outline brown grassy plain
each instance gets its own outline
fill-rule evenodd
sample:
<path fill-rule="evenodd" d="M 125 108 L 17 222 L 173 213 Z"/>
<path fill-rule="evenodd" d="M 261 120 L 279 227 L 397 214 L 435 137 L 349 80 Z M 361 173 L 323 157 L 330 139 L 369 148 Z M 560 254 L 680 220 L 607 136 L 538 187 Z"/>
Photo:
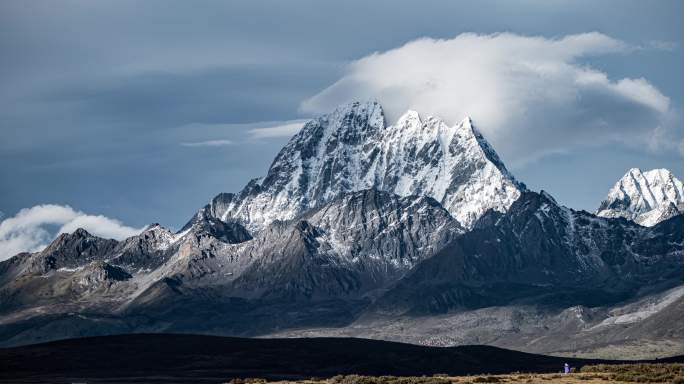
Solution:
<path fill-rule="evenodd" d="M 501 375 L 453 376 L 441 375 L 413 377 L 378 376 L 341 375 L 326 379 L 315 379 L 295 381 L 285 381 L 269 382 L 269 384 L 411 384 L 463 384 L 486 383 L 533 384 L 537 383 L 548 384 L 596 384 L 619 383 L 661 383 L 684 384 L 684 364 L 635 364 L 605 365 L 587 365 L 578 371 L 574 370 L 569 374 L 553 373 L 545 374 L 531 373 L 516 373 Z M 266 384 L 264 379 L 236 379 L 228 382 L 232 384 Z"/>

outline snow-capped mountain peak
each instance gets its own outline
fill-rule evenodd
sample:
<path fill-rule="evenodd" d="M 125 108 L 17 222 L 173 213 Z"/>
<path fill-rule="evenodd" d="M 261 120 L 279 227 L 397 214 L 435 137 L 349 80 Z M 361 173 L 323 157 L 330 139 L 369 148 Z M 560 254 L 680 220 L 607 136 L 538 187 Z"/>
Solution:
<path fill-rule="evenodd" d="M 652 226 L 662 221 L 670 218 L 684 211 L 684 185 L 667 169 L 655 169 L 643 172 L 638 168 L 632 168 L 611 188 L 606 198 L 601 204 L 597 212 L 597 216 L 608 217 L 621 217 L 632 220 L 644 226 Z"/>
<path fill-rule="evenodd" d="M 470 118 L 466 118 L 458 124 L 450 126 L 436 116 L 421 117 L 417 111 L 409 110 L 392 125 L 387 125 L 383 109 L 377 101 L 356 102 L 341 106 L 331 113 L 309 121 L 278 154 L 264 178 L 252 180 L 239 194 L 221 194 L 211 202 L 211 213 L 223 221 L 239 221 L 251 231 L 258 231 L 272 221 L 292 219 L 306 210 L 319 206 L 346 193 L 370 189 L 375 189 L 403 196 L 416 195 L 429 196 L 440 202 L 464 227 L 469 228 L 486 210 L 493 209 L 503 212 L 516 200 L 525 187 L 512 177 L 492 148 L 474 127 Z"/>

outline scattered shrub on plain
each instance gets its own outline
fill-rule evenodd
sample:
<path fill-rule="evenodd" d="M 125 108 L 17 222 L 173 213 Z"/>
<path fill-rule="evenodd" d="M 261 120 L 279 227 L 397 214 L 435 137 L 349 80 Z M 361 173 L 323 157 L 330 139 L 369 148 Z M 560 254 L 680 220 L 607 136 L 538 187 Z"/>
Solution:
<path fill-rule="evenodd" d="M 443 377 L 428 376 L 414 377 L 379 376 L 346 375 L 337 375 L 330 379 L 330 382 L 334 384 L 451 384 L 451 381 Z"/>
<path fill-rule="evenodd" d="M 610 374 L 610 379 L 617 381 L 631 382 L 636 383 L 670 383 L 678 377 L 684 376 L 684 364 L 645 363 L 638 364 L 601 364 L 585 366 L 581 368 L 580 372 L 606 373 Z"/>
<path fill-rule="evenodd" d="M 233 378 L 227 383 L 230 384 L 264 384 L 268 382 L 264 379 L 260 378 Z"/>
<path fill-rule="evenodd" d="M 491 376 L 485 376 L 483 377 L 477 377 L 474 379 L 473 380 L 474 383 L 497 383 L 501 382 L 501 379 L 497 378 L 499 377 Z"/>

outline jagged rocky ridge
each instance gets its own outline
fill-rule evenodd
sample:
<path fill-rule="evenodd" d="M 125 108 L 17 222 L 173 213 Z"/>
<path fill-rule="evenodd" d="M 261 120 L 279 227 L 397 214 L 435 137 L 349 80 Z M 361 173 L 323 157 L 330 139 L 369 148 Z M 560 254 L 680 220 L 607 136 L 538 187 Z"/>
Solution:
<path fill-rule="evenodd" d="M 195 332 L 234 335 L 342 334 L 442 345 L 486 343 L 539 352 L 568 351 L 549 335 L 549 327 L 569 330 L 588 354 L 630 340 L 640 344 L 645 336 L 655 345 L 684 345 L 681 327 L 662 334 L 680 318 L 683 257 L 681 215 L 647 229 L 623 218 L 604 218 L 562 207 L 547 194 L 529 192 L 508 173 L 496 154 L 467 119 L 453 128 L 432 117 L 422 120 L 412 111 L 388 127 L 378 103 L 353 103 L 307 124 L 278 155 L 265 178 L 253 181 L 239 194 L 219 194 L 176 234 L 156 224 L 121 242 L 98 238 L 82 230 L 62 235 L 42 252 L 18 255 L 0 264 L 0 345 L 12 345 L 64 337 L 125 332 Z M 656 300 L 659 306 L 634 323 L 612 322 L 614 309 L 635 307 Z M 628 329 L 632 338 L 621 338 Z"/>
<path fill-rule="evenodd" d="M 278 154 L 265 177 L 253 180 L 238 194 L 219 194 L 206 209 L 214 216 L 224 221 L 236 220 L 254 232 L 275 220 L 289 220 L 307 210 L 321 205 L 343 194 L 371 188 L 389 192 L 402 196 L 419 195 L 433 197 L 467 229 L 489 208 L 504 212 L 526 187 L 513 178 L 489 144 L 473 126 L 469 117 L 452 128 L 436 117 L 420 118 L 417 112 L 408 111 L 393 125 L 387 125 L 382 107 L 376 102 L 346 104 L 329 114 L 308 122 Z"/>
<path fill-rule="evenodd" d="M 602 217 L 623 217 L 645 226 L 651 226 L 675 216 L 684 211 L 684 185 L 668 169 L 655 169 L 644 172 L 637 168 L 632 168 L 611 188 L 605 200 L 601 202 L 596 214 Z"/>
<path fill-rule="evenodd" d="M 575 211 L 559 205 L 546 193 L 525 192 L 513 205 L 506 215 L 490 212 L 482 218 L 485 223 L 455 240 L 433 257 L 421 264 L 387 293 L 381 302 L 382 309 L 395 311 L 399 310 L 417 313 L 442 313 L 457 309 L 504 305 L 519 299 L 555 306 L 585 305 L 596 306 L 620 302 L 651 288 L 657 290 L 659 283 L 669 288 L 684 283 L 684 230 L 674 229 L 684 223 L 684 217 L 678 217 L 652 228 L 645 228 L 626 220 L 600 218 L 583 211 Z"/>
<path fill-rule="evenodd" d="M 230 242 L 240 224 L 211 226 L 215 218 L 198 215 L 190 227 L 175 235 L 155 224 L 138 235 L 120 242 L 97 238 L 82 230 L 63 235 L 41 253 L 19 255 L 0 264 L 2 313 L 11 316 L 25 311 L 32 316 L 31 308 L 36 305 L 52 307 L 54 311 L 74 310 L 74 304 L 82 311 L 136 317 L 176 309 L 189 319 L 196 315 L 187 312 L 188 300 L 197 303 L 203 309 L 222 308 L 220 304 L 236 299 L 275 303 L 313 303 L 339 299 L 364 301 L 403 276 L 418 263 L 433 254 L 464 230 L 433 198 L 421 196 L 402 197 L 377 190 L 365 190 L 344 195 L 291 221 L 272 223 L 253 238 L 239 243 Z M 82 293 L 62 283 L 98 269 L 93 286 L 101 283 L 102 289 L 91 290 L 92 296 L 85 298 Z M 109 272 L 114 268 L 126 274 L 99 273 L 103 267 Z M 70 261 L 76 253 L 84 256 L 80 263 Z M 102 250 L 93 257 L 87 252 L 96 248 Z M 196 319 L 195 324 L 202 324 L 202 319 Z M 34 265 L 50 267 L 36 269 Z M 235 315 L 229 312 L 219 316 Z"/>

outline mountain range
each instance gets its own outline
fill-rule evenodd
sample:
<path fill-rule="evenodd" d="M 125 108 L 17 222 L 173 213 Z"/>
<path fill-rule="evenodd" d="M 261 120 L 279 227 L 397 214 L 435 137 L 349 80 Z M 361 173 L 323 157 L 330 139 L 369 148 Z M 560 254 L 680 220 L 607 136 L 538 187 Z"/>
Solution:
<path fill-rule="evenodd" d="M 353 336 L 435 345 L 487 344 L 534 352 L 609 358 L 660 357 L 684 352 L 684 215 L 678 215 L 682 207 L 682 183 L 666 170 L 631 171 L 613 187 L 595 214 L 563 207 L 549 193 L 532 191 L 514 178 L 469 117 L 452 127 L 436 117 L 423 117 L 411 110 L 389 125 L 378 102 L 353 102 L 309 122 L 282 149 L 263 178 L 253 179 L 239 193 L 220 193 L 193 216 L 177 234 L 154 223 L 138 235 L 121 241 L 99 238 L 83 230 L 61 235 L 41 252 L 20 254 L 0 264 L 0 345 L 9 346 L 77 336 L 148 332 L 174 332 L 242 336 Z"/>

